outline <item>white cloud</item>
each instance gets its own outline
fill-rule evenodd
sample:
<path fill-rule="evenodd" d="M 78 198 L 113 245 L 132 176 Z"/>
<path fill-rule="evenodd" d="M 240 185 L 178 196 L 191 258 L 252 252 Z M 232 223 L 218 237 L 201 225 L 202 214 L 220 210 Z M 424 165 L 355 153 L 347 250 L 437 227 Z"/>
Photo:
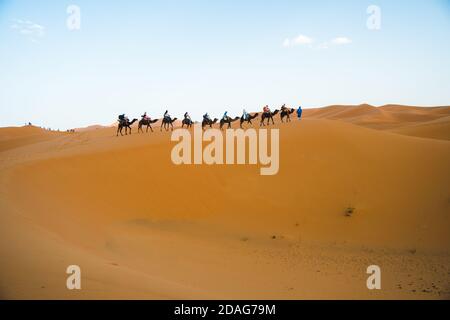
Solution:
<path fill-rule="evenodd" d="M 291 39 L 287 38 L 284 40 L 283 45 L 284 47 L 288 47 L 300 45 L 310 45 L 313 43 L 313 39 L 307 36 L 301 34 L 296 37 Z"/>
<path fill-rule="evenodd" d="M 332 40 L 332 44 L 337 45 L 343 45 L 352 43 L 351 39 L 350 39 L 346 37 L 337 37 Z"/>
<path fill-rule="evenodd" d="M 16 30 L 19 34 L 30 37 L 34 43 L 37 39 L 42 37 L 45 36 L 45 27 L 43 26 L 28 20 L 24 20 L 19 19 L 15 20 L 14 20 L 12 26 L 11 24 L 11 29 Z"/>

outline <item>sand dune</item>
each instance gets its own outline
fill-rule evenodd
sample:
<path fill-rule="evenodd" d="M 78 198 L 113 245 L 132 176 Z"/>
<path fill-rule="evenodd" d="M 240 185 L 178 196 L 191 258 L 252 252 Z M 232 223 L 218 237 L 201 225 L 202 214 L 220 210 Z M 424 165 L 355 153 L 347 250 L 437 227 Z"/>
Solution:
<path fill-rule="evenodd" d="M 60 135 L 60 133 L 52 131 L 48 131 L 37 127 L 31 126 L 26 126 L 28 127 L 18 128 L 13 127 L 9 128 L 0 128 L 0 152 L 40 142 L 48 140 Z"/>
<path fill-rule="evenodd" d="M 288 299 L 311 298 L 371 298 L 437 299 L 450 297 L 450 202 L 449 187 L 450 175 L 449 108 L 420 108 L 397 106 L 374 107 L 364 106 L 334 106 L 306 111 L 304 120 L 274 126 L 280 129 L 280 173 L 275 176 L 261 176 L 256 166 L 174 166 L 170 159 L 170 133 L 160 133 L 158 124 L 154 133 L 116 137 L 114 128 L 100 128 L 72 134 L 52 134 L 32 128 L 0 129 L 1 185 L 0 195 L 1 271 L 0 296 L 8 298 L 282 298 Z M 65 268 L 70 264 L 80 264 L 84 275 L 82 292 L 70 292 L 65 287 Z M 374 292 L 366 289 L 366 267 L 373 264 L 381 265 L 383 273 L 383 290 Z M 350 207 L 355 209 L 350 217 L 345 212 Z"/>
<path fill-rule="evenodd" d="M 311 109 L 305 110 L 305 116 L 312 118 L 338 120 L 345 121 L 350 123 L 375 129 L 388 130 L 409 135 L 422 136 L 420 129 L 416 134 L 411 134 L 414 130 L 397 131 L 400 128 L 415 125 L 420 126 L 429 122 L 431 126 L 436 121 L 448 122 L 450 114 L 450 107 L 432 107 L 426 108 L 395 105 L 387 105 L 380 107 L 376 107 L 365 104 L 356 106 L 331 106 L 323 108 Z M 447 139 L 445 135 L 439 134 L 436 135 L 424 133 L 424 137 L 435 137 Z M 429 131 L 433 131 L 431 127 Z"/>
<path fill-rule="evenodd" d="M 420 137 L 438 139 L 446 140 L 450 140 L 450 116 L 446 116 L 438 119 L 411 125 L 392 129 L 391 132 L 399 133 L 401 134 Z"/>

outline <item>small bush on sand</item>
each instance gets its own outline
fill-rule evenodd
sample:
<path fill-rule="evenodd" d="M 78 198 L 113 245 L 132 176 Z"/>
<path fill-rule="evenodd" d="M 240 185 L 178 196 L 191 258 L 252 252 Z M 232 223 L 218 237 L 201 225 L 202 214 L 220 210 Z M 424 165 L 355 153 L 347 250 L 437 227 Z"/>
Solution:
<path fill-rule="evenodd" d="M 348 217 L 354 216 L 353 215 L 355 212 L 355 208 L 351 207 L 347 207 L 345 210 L 345 215 Z"/>

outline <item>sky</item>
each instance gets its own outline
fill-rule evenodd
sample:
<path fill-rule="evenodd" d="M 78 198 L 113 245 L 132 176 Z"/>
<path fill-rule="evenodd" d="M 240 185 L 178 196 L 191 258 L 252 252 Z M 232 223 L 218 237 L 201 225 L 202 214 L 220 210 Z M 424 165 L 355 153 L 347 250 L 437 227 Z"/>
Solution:
<path fill-rule="evenodd" d="M 41 126 L 62 130 L 96 124 L 113 124 L 119 114 L 125 113 L 131 118 L 139 117 L 145 111 L 154 118 L 160 118 L 166 109 L 174 116 L 181 117 L 187 110 L 195 120 L 206 112 L 220 118 L 225 110 L 231 115 L 240 115 L 243 109 L 257 111 L 267 104 L 274 109 L 285 103 L 291 107 L 317 107 L 335 104 L 356 104 L 367 103 L 378 106 L 390 103 L 425 106 L 450 105 L 450 0 L 374 0 L 312 1 L 290 0 L 193 0 L 139 1 L 73 0 L 69 1 L 39 0 L 0 0 L 0 126 L 19 126 L 29 122 Z"/>

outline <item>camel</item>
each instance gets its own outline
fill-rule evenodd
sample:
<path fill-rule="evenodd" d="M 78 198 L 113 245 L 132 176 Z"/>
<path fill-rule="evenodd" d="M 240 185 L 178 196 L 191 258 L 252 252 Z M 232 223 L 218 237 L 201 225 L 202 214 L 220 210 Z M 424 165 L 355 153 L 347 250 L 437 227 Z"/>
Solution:
<path fill-rule="evenodd" d="M 257 113 L 253 115 L 248 115 L 248 116 L 245 120 L 244 117 L 241 117 L 240 120 L 240 128 L 243 129 L 242 125 L 243 125 L 244 122 L 246 122 L 250 124 L 252 124 L 251 120 L 255 119 L 259 114 L 260 113 Z"/>
<path fill-rule="evenodd" d="M 131 125 L 133 125 L 139 119 L 133 119 L 131 122 L 127 119 L 123 119 L 125 120 L 119 120 L 119 122 L 117 131 L 117 135 L 118 137 L 119 133 L 123 136 L 122 131 L 124 127 L 125 129 L 125 135 L 129 134 L 128 133 L 128 128 L 130 131 L 130 136 L 132 131 Z"/>
<path fill-rule="evenodd" d="M 139 121 L 138 128 L 138 132 L 143 132 L 142 126 L 146 126 L 146 131 L 147 133 L 150 127 L 151 132 L 153 132 L 153 129 L 151 125 L 152 124 L 156 123 L 159 120 L 157 119 L 153 120 L 149 119 L 143 119 Z"/>
<path fill-rule="evenodd" d="M 262 113 L 261 119 L 260 126 L 265 126 L 264 122 L 266 118 L 267 120 L 267 125 L 269 125 L 270 124 L 270 120 L 272 120 L 272 124 L 275 124 L 273 119 L 273 115 L 274 116 L 279 113 L 279 111 L 278 109 L 273 112 L 269 113 Z"/>
<path fill-rule="evenodd" d="M 169 127 L 171 127 L 172 132 L 173 130 L 173 124 L 177 119 L 178 118 L 171 119 L 170 117 L 166 117 L 162 120 L 162 124 L 160 130 L 161 132 L 163 128 L 167 131 L 169 130 Z"/>
<path fill-rule="evenodd" d="M 216 117 L 214 120 L 206 119 L 204 118 L 202 122 L 202 129 L 204 130 L 205 127 L 208 126 L 211 128 L 212 128 L 212 125 L 218 122 L 218 120 Z"/>
<path fill-rule="evenodd" d="M 231 127 L 231 123 L 236 121 L 240 119 L 240 117 L 235 117 L 233 120 L 231 117 L 227 117 L 227 119 L 221 119 L 220 122 L 220 129 L 222 130 L 224 125 L 227 124 L 228 124 L 228 129 L 229 129 L 233 128 Z"/>
<path fill-rule="evenodd" d="M 193 121 L 192 120 L 188 118 L 184 118 L 182 122 L 182 127 L 183 129 L 185 125 L 186 125 L 188 129 L 192 127 L 193 123 Z"/>
<path fill-rule="evenodd" d="M 290 122 L 291 120 L 290 116 L 293 112 L 294 114 L 295 109 L 286 109 L 282 111 L 281 111 L 280 115 L 282 124 L 284 121 L 283 122 L 284 117 L 288 117 L 287 118 L 286 122 Z"/>

